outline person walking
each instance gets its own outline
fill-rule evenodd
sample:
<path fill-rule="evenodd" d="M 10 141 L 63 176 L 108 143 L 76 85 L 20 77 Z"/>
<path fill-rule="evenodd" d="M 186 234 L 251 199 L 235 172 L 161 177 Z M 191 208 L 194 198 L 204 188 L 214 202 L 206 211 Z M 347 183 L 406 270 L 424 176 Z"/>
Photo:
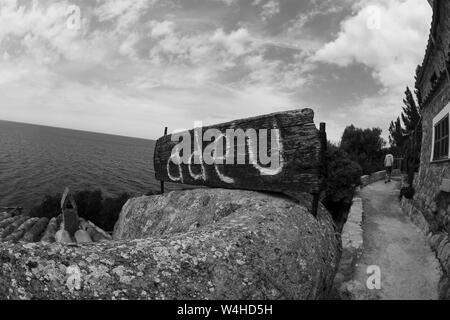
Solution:
<path fill-rule="evenodd" d="M 385 183 L 391 182 L 392 171 L 393 167 L 394 158 L 392 154 L 387 154 L 385 157 L 384 164 L 386 172 L 386 176 Z"/>

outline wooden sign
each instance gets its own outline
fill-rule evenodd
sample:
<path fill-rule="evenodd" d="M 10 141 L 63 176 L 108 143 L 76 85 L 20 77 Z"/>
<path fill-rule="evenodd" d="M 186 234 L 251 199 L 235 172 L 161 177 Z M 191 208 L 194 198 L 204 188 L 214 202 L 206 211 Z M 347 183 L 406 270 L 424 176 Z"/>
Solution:
<path fill-rule="evenodd" d="M 292 195 L 293 192 L 305 192 L 318 195 L 321 191 L 324 177 L 323 153 L 326 147 L 325 133 L 318 130 L 313 122 L 314 112 L 310 109 L 304 109 L 272 114 L 205 127 L 197 127 L 189 131 L 178 132 L 164 136 L 157 140 L 154 155 L 154 166 L 156 179 L 169 182 L 224 188 L 281 192 Z"/>

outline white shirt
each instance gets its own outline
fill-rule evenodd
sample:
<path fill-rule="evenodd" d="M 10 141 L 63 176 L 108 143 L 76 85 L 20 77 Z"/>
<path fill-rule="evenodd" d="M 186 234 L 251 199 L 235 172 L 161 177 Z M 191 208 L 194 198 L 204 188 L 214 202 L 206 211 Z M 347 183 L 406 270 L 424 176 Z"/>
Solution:
<path fill-rule="evenodd" d="M 393 165 L 394 159 L 393 155 L 389 154 L 387 154 L 385 158 L 384 163 L 385 167 L 392 167 Z"/>

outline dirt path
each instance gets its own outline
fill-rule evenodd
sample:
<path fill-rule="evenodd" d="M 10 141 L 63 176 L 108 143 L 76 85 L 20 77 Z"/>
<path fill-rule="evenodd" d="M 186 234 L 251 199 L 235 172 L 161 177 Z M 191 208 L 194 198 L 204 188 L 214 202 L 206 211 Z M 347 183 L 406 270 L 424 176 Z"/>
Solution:
<path fill-rule="evenodd" d="M 399 183 L 394 182 L 387 184 L 381 181 L 364 188 L 361 193 L 364 211 L 363 230 L 363 252 L 355 271 L 354 280 L 354 285 L 357 290 L 354 299 L 396 299 L 429 300 L 438 298 L 438 284 L 440 277 L 440 269 L 439 264 L 434 254 L 426 243 L 426 239 L 412 223 L 407 216 L 402 213 L 398 199 L 399 189 Z M 379 266 L 381 273 L 381 290 L 368 290 L 366 284 L 368 277 L 367 266 Z"/>

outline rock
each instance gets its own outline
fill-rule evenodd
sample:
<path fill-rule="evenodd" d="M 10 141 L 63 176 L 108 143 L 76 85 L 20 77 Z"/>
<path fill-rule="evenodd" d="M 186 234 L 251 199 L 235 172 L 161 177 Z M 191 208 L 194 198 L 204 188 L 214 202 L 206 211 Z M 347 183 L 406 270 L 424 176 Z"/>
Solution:
<path fill-rule="evenodd" d="M 439 234 L 433 234 L 430 239 L 429 242 L 431 248 L 435 251 L 437 251 L 438 247 L 440 243 L 445 237 L 446 236 L 442 233 L 437 233 Z"/>
<path fill-rule="evenodd" d="M 438 246 L 436 251 L 438 255 L 438 257 L 440 257 L 444 248 L 449 242 L 448 237 L 446 236 L 444 236 L 442 240 L 440 242 Z"/>
<path fill-rule="evenodd" d="M 446 266 L 449 261 L 450 257 L 450 243 L 447 243 L 442 250 L 439 256 L 438 257 L 441 262 L 443 266 Z"/>
<path fill-rule="evenodd" d="M 445 209 L 439 209 L 438 219 L 439 219 L 442 224 L 445 219 L 447 212 Z"/>
<path fill-rule="evenodd" d="M 20 226 L 9 235 L 5 238 L 4 237 L 4 241 L 17 241 L 22 238 L 22 237 L 29 229 L 33 227 L 35 223 L 40 219 L 38 218 L 28 218 L 28 219 L 24 221 Z"/>
<path fill-rule="evenodd" d="M 47 242 L 52 243 L 56 241 L 55 236 L 56 232 L 58 231 L 58 227 L 57 218 L 55 217 L 51 219 L 48 224 L 41 239 L 41 242 Z"/>
<path fill-rule="evenodd" d="M 4 220 L 0 221 L 0 237 L 2 232 L 2 231 L 10 225 L 16 221 L 21 217 L 19 216 L 13 216 L 11 217 L 5 218 Z"/>
<path fill-rule="evenodd" d="M 61 229 L 56 232 L 55 237 L 56 242 L 64 244 L 69 244 L 73 243 L 73 241 L 68 231 L 64 230 L 65 229 Z"/>
<path fill-rule="evenodd" d="M 36 218 L 38 221 L 27 231 L 23 237 L 23 240 L 27 242 L 37 242 L 42 234 L 46 229 L 48 225 L 49 221 L 49 219 L 45 217 L 43 218 Z"/>
<path fill-rule="evenodd" d="M 84 230 L 80 230 L 76 231 L 74 236 L 77 243 L 81 244 L 82 243 L 91 243 L 93 242 L 88 232 Z"/>
<path fill-rule="evenodd" d="M 371 296 L 369 291 L 367 289 L 364 284 L 356 280 L 352 280 L 347 282 L 342 283 L 339 289 L 339 297 L 343 300 L 371 300 Z"/>
<path fill-rule="evenodd" d="M 6 219 L 12 217 L 12 214 L 11 213 L 3 212 L 4 213 L 0 213 L 0 222 L 1 222 Z"/>
<path fill-rule="evenodd" d="M 23 223 L 29 219 L 29 217 L 25 216 L 21 216 L 17 218 L 19 219 L 14 220 L 14 222 L 4 228 L 2 233 L 1 234 L 0 239 L 5 239 L 11 234 L 15 232 Z"/>
<path fill-rule="evenodd" d="M 159 196 L 143 197 L 129 200 L 122 210 L 114 235 L 116 241 L 104 241 L 87 245 L 70 245 L 37 243 L 17 244 L 0 242 L 0 299 L 123 299 L 315 299 L 326 298 L 331 288 L 340 256 L 340 245 L 329 213 L 320 205 L 317 220 L 309 213 L 310 202 L 297 203 L 283 197 L 247 191 L 215 190 L 204 189 L 169 193 Z"/>
<path fill-rule="evenodd" d="M 32 242 L 55 242 L 55 237 L 56 233 L 59 229 L 64 227 L 61 215 L 50 220 L 45 217 L 41 218 L 37 217 L 30 217 L 26 215 L 19 215 L 12 217 L 8 215 L 0 214 L 4 218 L 0 222 L 0 241 L 10 241 L 15 242 L 19 241 Z M 94 234 L 96 240 L 93 240 L 93 242 L 112 239 L 112 237 L 103 230 L 91 222 L 83 219 L 83 221 L 79 220 L 80 224 L 83 222 L 87 227 L 86 230 L 89 234 L 83 238 L 92 240 L 92 236 L 90 234 Z M 66 235 L 64 235 L 65 238 L 64 242 L 68 241 Z M 73 237 L 70 237 L 72 243 L 74 242 Z M 59 232 L 59 237 L 63 236 L 63 234 Z"/>
<path fill-rule="evenodd" d="M 438 287 L 439 299 L 442 300 L 446 300 L 448 295 L 448 292 L 450 292 L 450 279 L 447 277 L 443 277 L 440 281 Z"/>
<path fill-rule="evenodd" d="M 80 226 L 82 229 L 87 231 L 89 235 L 93 242 L 98 242 L 104 240 L 112 240 L 112 238 L 110 235 L 100 228 L 96 226 L 96 225 L 89 221 L 87 221 L 82 218 L 80 218 Z"/>
<path fill-rule="evenodd" d="M 436 214 L 438 211 L 438 207 L 436 201 L 432 201 L 434 202 L 431 202 L 430 209 L 432 213 Z"/>

